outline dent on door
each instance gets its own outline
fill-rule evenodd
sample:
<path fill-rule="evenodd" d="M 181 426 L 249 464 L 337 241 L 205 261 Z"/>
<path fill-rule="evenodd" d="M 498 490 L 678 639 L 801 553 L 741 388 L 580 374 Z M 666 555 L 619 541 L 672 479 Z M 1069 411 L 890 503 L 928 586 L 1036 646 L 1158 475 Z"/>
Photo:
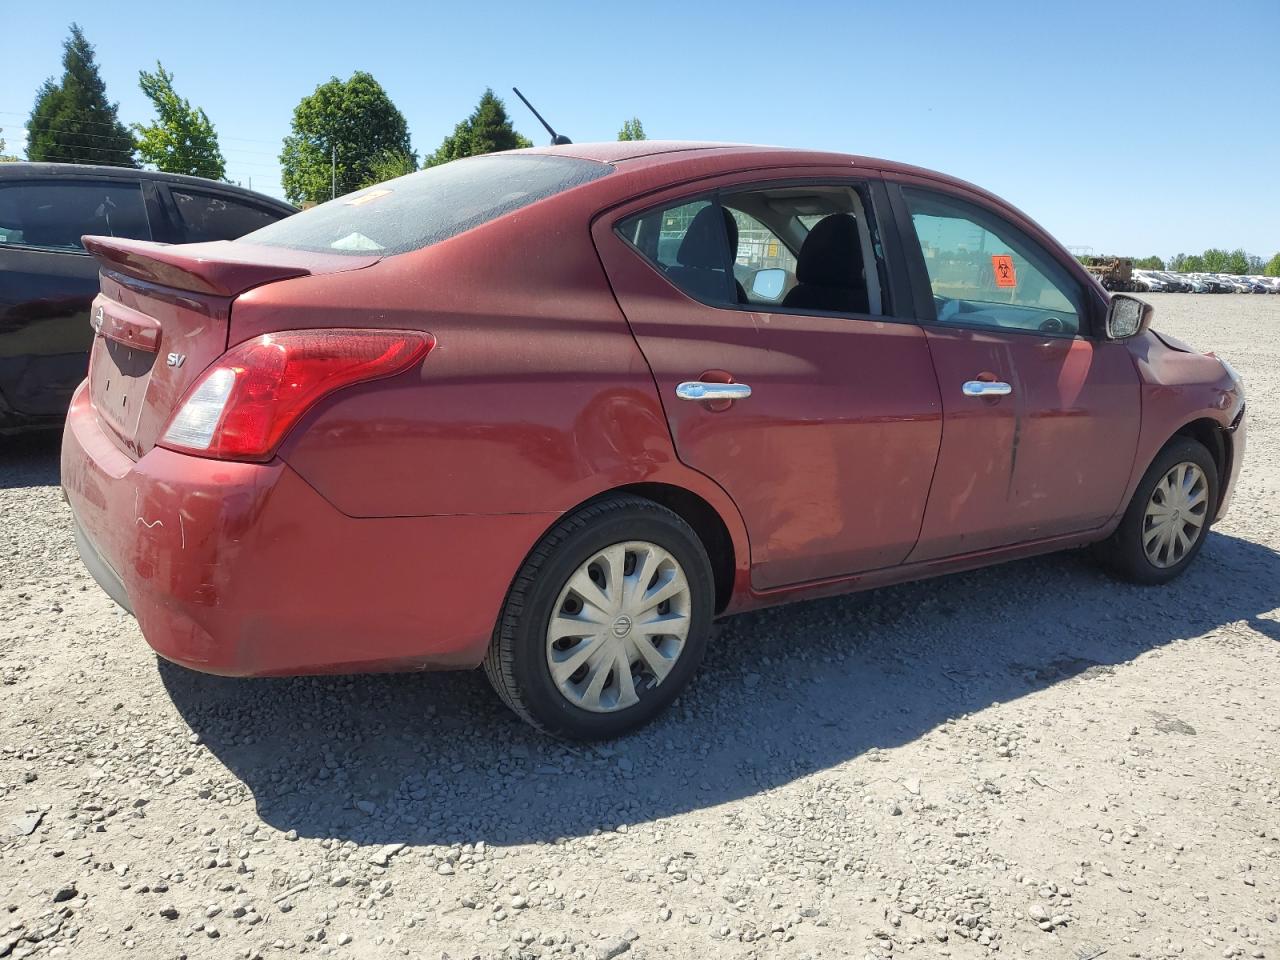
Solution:
<path fill-rule="evenodd" d="M 927 331 L 941 387 L 945 421 L 939 461 L 919 542 L 909 561 L 924 561 L 1094 529 L 1106 523 L 1120 505 L 1135 452 L 1140 416 L 1139 386 L 1132 362 L 1123 346 L 1080 338 L 1057 338 L 933 328 Z M 1008 391 L 973 393 L 964 386 L 973 381 L 1008 383 Z"/>

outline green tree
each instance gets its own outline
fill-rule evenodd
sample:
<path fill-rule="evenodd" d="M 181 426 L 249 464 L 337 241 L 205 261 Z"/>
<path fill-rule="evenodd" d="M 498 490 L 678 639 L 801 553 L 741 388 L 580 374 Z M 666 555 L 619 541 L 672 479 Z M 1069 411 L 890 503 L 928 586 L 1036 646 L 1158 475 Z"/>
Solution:
<path fill-rule="evenodd" d="M 139 84 L 145 95 L 151 100 L 157 115 L 156 121 L 150 125 L 134 124 L 133 129 L 137 137 L 137 150 L 143 162 L 152 164 L 162 171 L 223 180 L 225 176 L 225 161 L 220 149 L 216 133 L 204 110 L 192 107 L 188 100 L 179 97 L 173 87 L 173 77 L 158 61 L 156 72 L 139 71 Z"/>
<path fill-rule="evenodd" d="M 1262 271 L 1264 275 L 1271 277 L 1280 277 L 1280 253 L 1276 253 L 1265 265 Z"/>
<path fill-rule="evenodd" d="M 377 81 L 367 72 L 356 71 L 346 82 L 334 77 L 301 100 L 294 112 L 291 134 L 284 139 L 281 156 L 282 182 L 287 198 L 295 204 L 324 201 L 378 181 L 390 154 L 399 157 L 402 167 L 416 167 L 416 154 L 412 151 L 406 120 Z"/>
<path fill-rule="evenodd" d="M 417 171 L 417 161 L 415 156 L 394 150 L 387 150 L 371 159 L 368 170 L 368 179 L 357 188 L 383 182 Z"/>
<path fill-rule="evenodd" d="M 1223 272 L 1234 275 L 1244 275 L 1248 270 L 1248 255 L 1243 249 L 1238 248 L 1228 254 Z"/>
<path fill-rule="evenodd" d="M 1135 261 L 1134 266 L 1139 269 L 1148 270 L 1155 270 L 1162 271 L 1166 269 L 1164 261 L 1159 257 L 1154 255 Z"/>
<path fill-rule="evenodd" d="M 637 116 L 625 121 L 617 137 L 617 141 L 642 141 L 647 139 L 642 123 Z"/>
<path fill-rule="evenodd" d="M 471 156 L 532 146 L 531 141 L 515 131 L 505 109 L 503 101 L 495 96 L 492 89 L 486 89 L 475 110 L 469 117 L 457 124 L 453 133 L 446 137 L 438 149 L 424 160 L 423 166 L 428 167 Z"/>
<path fill-rule="evenodd" d="M 1199 255 L 1192 254 L 1185 256 L 1181 269 L 1181 272 L 1197 273 L 1206 272 L 1207 268 L 1204 259 Z"/>
<path fill-rule="evenodd" d="M 0 138 L 0 162 L 16 162 L 20 160 L 16 155 L 9 155 L 4 153 L 6 145 L 4 138 Z"/>
<path fill-rule="evenodd" d="M 1204 251 L 1202 258 L 1204 265 L 1204 271 L 1212 273 L 1222 273 L 1226 271 L 1229 254 L 1224 250 L 1216 248 L 1211 248 Z"/>
<path fill-rule="evenodd" d="M 1247 258 L 1247 273 L 1252 276 L 1260 275 L 1264 269 L 1265 262 L 1260 256 L 1249 254 Z"/>
<path fill-rule="evenodd" d="M 64 42 L 63 73 L 60 83 L 49 77 L 38 91 L 28 124 L 27 157 L 32 161 L 83 163 L 136 167 L 133 138 L 126 127 L 118 120 L 117 105 L 107 100 L 104 84 L 95 61 L 94 50 L 77 24 L 72 23 L 70 37 Z"/>

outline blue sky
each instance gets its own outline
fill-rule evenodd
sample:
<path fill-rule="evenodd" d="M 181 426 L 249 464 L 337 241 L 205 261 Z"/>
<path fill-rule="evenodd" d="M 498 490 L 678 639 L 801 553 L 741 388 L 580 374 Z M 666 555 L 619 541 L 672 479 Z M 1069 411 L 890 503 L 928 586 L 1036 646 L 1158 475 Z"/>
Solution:
<path fill-rule="evenodd" d="M 232 0 L 214 5 L 71 2 L 35 4 L 6 0 L 1 38 L 0 136 L 16 144 L 41 81 L 60 72 L 61 43 L 74 19 L 95 45 L 108 91 L 126 122 L 150 119 L 149 105 L 137 87 L 137 73 L 162 60 L 182 94 L 207 111 L 220 134 L 231 178 L 279 196 L 278 152 L 297 101 L 331 76 L 368 69 L 405 113 L 418 153 L 433 150 L 489 85 L 505 99 L 520 131 L 542 144 L 545 134 L 509 91 L 518 84 L 555 126 L 575 140 L 613 139 L 624 118 L 638 114 L 651 137 L 758 142 L 853 152 L 919 164 L 975 181 L 1014 202 L 1067 244 L 1138 255 L 1241 246 L 1266 258 L 1280 250 L 1280 0 L 1236 0 L 1207 7 L 1201 2 L 960 3 L 956 2 L 626 3 L 353 3 Z"/>

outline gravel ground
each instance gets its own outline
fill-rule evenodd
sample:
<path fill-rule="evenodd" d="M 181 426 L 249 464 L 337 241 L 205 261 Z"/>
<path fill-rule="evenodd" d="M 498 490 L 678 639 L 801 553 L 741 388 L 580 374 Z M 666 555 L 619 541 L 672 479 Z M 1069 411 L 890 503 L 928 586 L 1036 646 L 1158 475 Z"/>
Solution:
<path fill-rule="evenodd" d="M 234 681 L 203 676 L 156 661 L 130 618 L 112 605 L 79 565 L 57 483 L 57 445 L 49 440 L 8 441 L 0 460 L 0 957 L 450 957 L 984 957 L 1280 957 L 1280 463 L 1275 452 L 1280 411 L 1280 297 L 1156 295 L 1158 327 L 1231 358 L 1250 390 L 1251 446 L 1234 507 L 1187 576 L 1169 588 L 1141 589 L 1109 581 L 1079 552 L 728 620 L 693 688 L 663 722 L 614 745 L 582 749 L 544 740 L 504 711 L 479 674 Z"/>

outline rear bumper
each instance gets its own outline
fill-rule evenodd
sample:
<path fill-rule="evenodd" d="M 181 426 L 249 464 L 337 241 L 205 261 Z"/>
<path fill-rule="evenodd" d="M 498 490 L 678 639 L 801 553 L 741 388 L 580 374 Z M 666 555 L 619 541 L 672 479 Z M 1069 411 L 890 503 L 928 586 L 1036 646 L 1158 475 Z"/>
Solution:
<path fill-rule="evenodd" d="M 74 396 L 63 437 L 62 478 L 83 560 L 101 586 L 136 617 L 147 642 L 164 658 L 204 672 L 240 676 L 472 667 L 482 659 L 507 588 L 524 556 L 555 518 L 548 515 L 454 516 L 358 519 L 343 515 L 279 459 L 266 464 L 227 463 L 153 449 L 134 463 L 103 433 L 83 386 Z"/>

